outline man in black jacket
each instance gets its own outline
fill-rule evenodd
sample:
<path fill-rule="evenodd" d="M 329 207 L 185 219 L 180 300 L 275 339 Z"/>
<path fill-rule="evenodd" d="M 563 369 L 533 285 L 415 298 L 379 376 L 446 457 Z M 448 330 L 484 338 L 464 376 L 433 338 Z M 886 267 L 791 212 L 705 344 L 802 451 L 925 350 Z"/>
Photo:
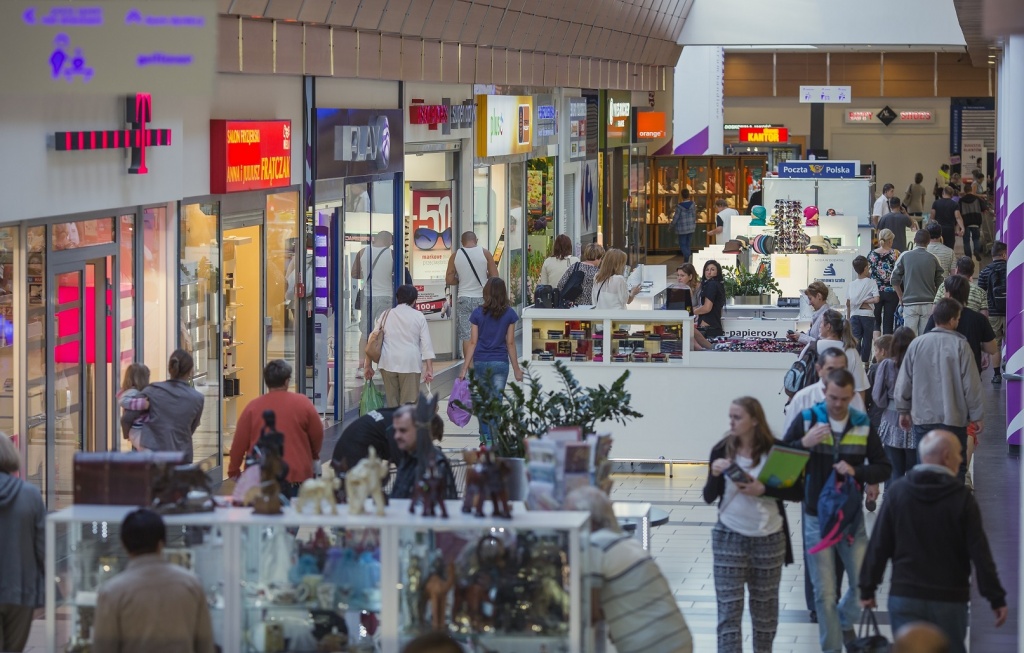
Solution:
<path fill-rule="evenodd" d="M 980 592 L 991 604 L 998 628 L 1007 620 L 1008 609 L 982 523 L 979 507 L 973 496 L 955 477 L 961 461 L 961 445 L 949 431 L 933 430 L 922 439 L 919 448 L 921 463 L 889 488 L 872 533 L 860 578 L 861 602 L 864 607 L 875 607 L 875 591 L 890 559 L 893 567 L 888 607 L 893 632 L 898 631 L 904 624 L 919 621 L 931 622 L 944 631 L 952 642 L 951 653 L 963 653 L 968 623 L 971 565 L 972 561 Z"/>
<path fill-rule="evenodd" d="M 789 428 L 784 439 L 788 446 L 809 450 L 810 456 L 805 472 L 805 490 L 803 523 L 804 548 L 811 549 L 822 539 L 819 523 L 818 500 L 832 471 L 854 478 L 860 487 L 886 481 L 891 473 L 891 466 L 878 435 L 866 414 L 849 407 L 855 393 L 853 377 L 846 369 L 831 371 L 827 376 L 824 402 L 802 411 Z M 845 642 L 855 638 L 854 631 L 860 616 L 856 585 L 867 544 L 863 514 L 858 514 L 853 539 L 839 542 L 834 549 L 847 571 L 851 585 L 837 606 L 833 551 L 827 548 L 808 557 L 819 625 L 820 642 L 823 653 L 840 653 Z"/>
<path fill-rule="evenodd" d="M 458 499 L 457 489 L 448 458 L 432 443 L 439 439 L 435 424 L 439 422 L 443 423 L 436 414 L 433 418 L 430 437 L 426 432 L 420 433 L 417 429 L 415 421 L 415 406 L 403 405 L 393 413 L 393 441 L 404 454 L 398 464 L 395 481 L 389 493 L 389 498 L 406 499 L 412 498 L 416 484 L 421 481 L 432 459 L 435 466 L 435 472 L 446 479 L 445 499 Z"/>

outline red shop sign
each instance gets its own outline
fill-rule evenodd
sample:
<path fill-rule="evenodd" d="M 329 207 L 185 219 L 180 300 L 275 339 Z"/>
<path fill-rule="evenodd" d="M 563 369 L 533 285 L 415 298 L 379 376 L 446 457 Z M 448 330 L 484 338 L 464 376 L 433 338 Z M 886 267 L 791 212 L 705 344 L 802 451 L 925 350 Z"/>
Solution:
<path fill-rule="evenodd" d="M 781 127 L 741 127 L 739 130 L 739 142 L 762 143 L 784 143 L 788 142 L 788 128 Z"/>
<path fill-rule="evenodd" d="M 216 194 L 291 186 L 291 120 L 248 121 L 210 120 L 211 153 L 210 172 L 211 193 Z"/>
<path fill-rule="evenodd" d="M 439 124 L 446 124 L 449 120 L 449 106 L 441 105 L 414 104 L 409 105 L 409 110 L 410 124 L 417 125 L 429 125 L 429 130 L 436 130 Z"/>

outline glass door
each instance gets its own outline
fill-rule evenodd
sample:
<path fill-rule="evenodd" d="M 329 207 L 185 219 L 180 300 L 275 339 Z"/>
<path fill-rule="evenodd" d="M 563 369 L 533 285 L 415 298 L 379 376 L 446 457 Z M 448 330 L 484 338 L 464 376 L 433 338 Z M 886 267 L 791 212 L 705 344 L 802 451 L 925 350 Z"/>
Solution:
<path fill-rule="evenodd" d="M 73 455 L 79 451 L 107 451 L 111 440 L 108 396 L 112 335 L 109 270 L 113 268 L 107 258 L 84 261 L 55 265 L 48 271 L 47 342 L 51 343 L 51 355 L 47 356 L 47 378 L 52 379 L 47 398 L 47 431 L 53 434 L 53 446 L 47 448 L 47 477 L 53 481 L 47 484 L 47 504 L 52 510 L 71 505 L 73 496 Z"/>
<path fill-rule="evenodd" d="M 628 263 L 631 267 L 646 262 L 647 252 L 647 231 L 646 227 L 648 203 L 647 187 L 648 161 L 646 146 L 632 146 L 629 150 L 629 155 L 627 164 L 628 172 L 628 186 L 629 192 L 626 204 L 625 222 Z"/>

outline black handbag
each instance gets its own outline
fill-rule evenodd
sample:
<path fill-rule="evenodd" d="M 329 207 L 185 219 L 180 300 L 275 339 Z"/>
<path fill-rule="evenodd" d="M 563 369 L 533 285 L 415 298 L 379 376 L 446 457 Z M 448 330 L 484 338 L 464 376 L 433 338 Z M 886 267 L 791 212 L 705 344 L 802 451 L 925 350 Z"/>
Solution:
<path fill-rule="evenodd" d="M 861 621 L 858 630 L 858 637 L 846 644 L 847 653 L 889 653 L 891 648 L 889 640 L 881 634 L 874 612 L 871 608 L 867 608 L 862 611 Z"/>

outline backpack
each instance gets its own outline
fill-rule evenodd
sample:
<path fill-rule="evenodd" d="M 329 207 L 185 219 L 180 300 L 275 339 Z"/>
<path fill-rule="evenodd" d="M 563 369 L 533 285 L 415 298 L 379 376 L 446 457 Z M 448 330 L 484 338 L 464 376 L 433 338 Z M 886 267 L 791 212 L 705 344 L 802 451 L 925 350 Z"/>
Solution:
<path fill-rule="evenodd" d="M 819 496 L 817 506 L 821 540 L 814 546 L 808 550 L 808 554 L 815 554 L 839 543 L 845 539 L 852 542 L 857 521 L 862 509 L 862 494 L 859 486 L 853 476 L 843 476 L 841 480 L 834 469 L 830 474 Z M 838 451 L 839 442 L 834 442 L 833 447 Z"/>
<path fill-rule="evenodd" d="M 1001 265 L 993 265 L 987 283 L 987 295 L 989 308 L 1005 315 L 1006 309 L 1006 296 L 1007 268 L 1005 263 Z"/>
<path fill-rule="evenodd" d="M 802 389 L 819 381 L 816 369 L 818 354 L 816 346 L 810 344 L 801 355 L 791 366 L 784 376 L 784 389 L 788 397 L 791 398 Z"/>
<path fill-rule="evenodd" d="M 567 279 L 565 284 L 561 289 L 560 295 L 559 308 L 568 308 L 570 303 L 575 301 L 582 295 L 585 278 L 585 274 L 581 268 L 582 262 L 577 262 L 574 267 L 572 272 Z"/>

